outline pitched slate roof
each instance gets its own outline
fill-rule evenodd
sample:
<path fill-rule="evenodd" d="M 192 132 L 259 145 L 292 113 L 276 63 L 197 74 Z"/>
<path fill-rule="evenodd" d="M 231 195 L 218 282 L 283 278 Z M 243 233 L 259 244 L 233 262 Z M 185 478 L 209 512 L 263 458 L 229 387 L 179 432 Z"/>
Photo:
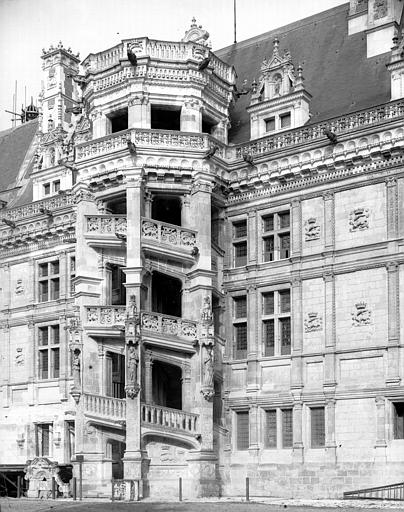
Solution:
<path fill-rule="evenodd" d="M 17 185 L 16 182 L 22 165 L 36 133 L 38 126 L 38 121 L 34 120 L 8 130 L 0 132 L 0 192 L 4 191 Z"/>
<path fill-rule="evenodd" d="M 285 49 L 289 49 L 296 70 L 298 64 L 302 63 L 306 89 L 313 95 L 310 109 L 312 116 L 309 124 L 390 101 L 390 76 L 386 66 L 390 58 L 390 52 L 368 59 L 366 55 L 366 34 L 362 32 L 348 36 L 348 19 L 349 3 L 340 6 L 225 48 L 215 52 L 222 60 L 235 67 L 238 76 L 237 81 L 238 90 L 242 90 L 242 83 L 246 79 L 249 86 L 254 79 L 259 80 L 261 62 L 272 55 L 274 36 L 280 38 L 280 53 Z M 249 116 L 246 109 L 250 101 L 250 94 L 238 98 L 231 116 L 232 127 L 229 133 L 229 141 L 234 143 L 246 141 L 250 139 Z"/>

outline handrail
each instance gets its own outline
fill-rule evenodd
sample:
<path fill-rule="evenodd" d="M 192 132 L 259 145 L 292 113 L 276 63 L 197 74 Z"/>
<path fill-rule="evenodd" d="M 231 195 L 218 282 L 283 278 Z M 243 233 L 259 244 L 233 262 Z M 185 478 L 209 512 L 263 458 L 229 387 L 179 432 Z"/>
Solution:
<path fill-rule="evenodd" d="M 404 501 L 404 482 L 400 482 L 400 483 L 368 488 L 345 492 L 343 494 L 343 499 L 368 499 L 385 500 Z"/>

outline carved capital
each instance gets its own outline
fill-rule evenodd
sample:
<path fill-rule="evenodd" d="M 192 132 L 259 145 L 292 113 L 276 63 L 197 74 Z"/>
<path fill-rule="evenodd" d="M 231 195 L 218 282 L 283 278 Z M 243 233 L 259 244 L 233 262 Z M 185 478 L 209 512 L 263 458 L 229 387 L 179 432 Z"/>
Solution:
<path fill-rule="evenodd" d="M 334 199 L 334 192 L 330 191 L 326 191 L 328 192 L 324 192 L 322 195 L 324 201 L 329 201 Z"/>
<path fill-rule="evenodd" d="M 390 261 L 386 263 L 386 266 L 387 272 L 392 273 L 396 272 L 398 269 L 398 262 L 394 261 Z"/>
<path fill-rule="evenodd" d="M 385 404 L 385 397 L 379 395 L 375 397 L 375 401 L 377 409 L 378 408 L 383 407 Z"/>
<path fill-rule="evenodd" d="M 387 187 L 395 187 L 397 183 L 397 181 L 396 177 L 390 176 L 392 177 L 387 177 L 385 181 Z"/>
<path fill-rule="evenodd" d="M 327 282 L 331 282 L 333 281 L 335 276 L 333 272 L 331 271 L 326 271 L 328 272 L 324 272 L 323 277 L 324 281 Z"/>

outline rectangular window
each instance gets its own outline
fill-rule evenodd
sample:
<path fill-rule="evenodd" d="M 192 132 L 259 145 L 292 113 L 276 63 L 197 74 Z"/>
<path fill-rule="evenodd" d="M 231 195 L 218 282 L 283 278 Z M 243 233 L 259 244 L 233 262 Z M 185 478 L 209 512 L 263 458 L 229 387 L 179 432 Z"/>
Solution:
<path fill-rule="evenodd" d="M 262 216 L 262 222 L 263 262 L 269 262 L 281 259 L 285 259 L 290 257 L 290 211 L 286 211 Z"/>
<path fill-rule="evenodd" d="M 70 259 L 70 296 L 73 296 L 75 292 L 75 286 L 74 282 L 76 275 L 76 263 L 75 258 L 73 255 Z"/>
<path fill-rule="evenodd" d="M 280 116 L 280 120 L 281 128 L 287 128 L 291 126 L 291 114 L 289 111 L 288 113 L 282 114 Z"/>
<path fill-rule="evenodd" d="M 234 267 L 245 266 L 247 263 L 247 220 L 243 220 L 232 223 L 233 235 Z"/>
<path fill-rule="evenodd" d="M 393 403 L 394 426 L 394 439 L 404 439 L 404 402 L 400 402 L 396 403 Z"/>
<path fill-rule="evenodd" d="M 284 289 L 271 292 L 262 293 L 262 332 L 263 352 L 264 356 L 269 357 L 283 355 L 289 355 L 291 352 L 291 318 L 290 295 L 290 289 Z"/>
<path fill-rule="evenodd" d="M 235 350 L 234 359 L 243 359 L 247 357 L 247 323 L 239 323 L 234 326 L 235 332 Z"/>
<path fill-rule="evenodd" d="M 60 351 L 59 347 L 60 341 L 60 329 L 59 325 L 42 326 L 38 328 L 38 357 L 39 379 L 43 380 L 51 378 L 59 378 L 60 374 Z"/>
<path fill-rule="evenodd" d="M 325 447 L 325 411 L 324 407 L 314 407 L 310 409 L 311 415 L 311 448 Z"/>
<path fill-rule="evenodd" d="M 281 409 L 282 427 L 282 448 L 291 448 L 293 445 L 293 409 Z"/>
<path fill-rule="evenodd" d="M 60 180 L 57 180 L 53 182 L 53 191 L 54 193 L 58 193 L 60 189 Z"/>
<path fill-rule="evenodd" d="M 47 183 L 43 185 L 43 194 L 45 195 L 49 195 L 51 190 L 50 185 L 50 183 Z"/>
<path fill-rule="evenodd" d="M 272 117 L 265 120 L 266 133 L 267 132 L 274 131 L 275 129 L 275 117 Z"/>
<path fill-rule="evenodd" d="M 267 410 L 266 413 L 266 425 L 265 448 L 277 448 L 277 410 Z"/>
<path fill-rule="evenodd" d="M 249 446 L 249 411 L 236 412 L 237 424 L 237 450 L 248 450 Z"/>
<path fill-rule="evenodd" d="M 59 265 L 59 261 L 55 259 L 55 261 L 39 264 L 39 289 L 38 287 L 39 302 L 43 302 L 51 300 L 55 300 L 59 298 L 60 292 L 60 284 Z"/>
<path fill-rule="evenodd" d="M 65 424 L 65 437 L 66 441 L 65 445 L 66 449 L 66 457 L 67 461 L 71 461 L 75 455 L 75 422 L 73 421 L 67 421 Z"/>
<path fill-rule="evenodd" d="M 246 296 L 242 296 L 240 297 L 236 297 L 234 298 L 235 312 L 235 318 L 246 318 L 247 316 L 247 298 Z"/>
<path fill-rule="evenodd" d="M 36 427 L 36 455 L 40 457 L 46 457 L 51 456 L 51 446 L 52 428 L 52 424 L 37 424 Z"/>

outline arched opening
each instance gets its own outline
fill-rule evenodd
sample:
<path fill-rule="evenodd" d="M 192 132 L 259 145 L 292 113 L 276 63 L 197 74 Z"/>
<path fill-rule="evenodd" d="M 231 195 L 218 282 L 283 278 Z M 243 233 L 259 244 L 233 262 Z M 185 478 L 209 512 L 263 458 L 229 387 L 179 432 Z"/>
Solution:
<path fill-rule="evenodd" d="M 152 311 L 164 314 L 178 317 L 182 317 L 181 293 L 182 287 L 182 282 L 180 280 L 159 272 L 153 272 L 152 279 Z"/>
<path fill-rule="evenodd" d="M 152 394 L 153 404 L 171 408 L 182 410 L 182 369 L 176 366 L 158 361 L 154 361 L 152 369 Z"/>

